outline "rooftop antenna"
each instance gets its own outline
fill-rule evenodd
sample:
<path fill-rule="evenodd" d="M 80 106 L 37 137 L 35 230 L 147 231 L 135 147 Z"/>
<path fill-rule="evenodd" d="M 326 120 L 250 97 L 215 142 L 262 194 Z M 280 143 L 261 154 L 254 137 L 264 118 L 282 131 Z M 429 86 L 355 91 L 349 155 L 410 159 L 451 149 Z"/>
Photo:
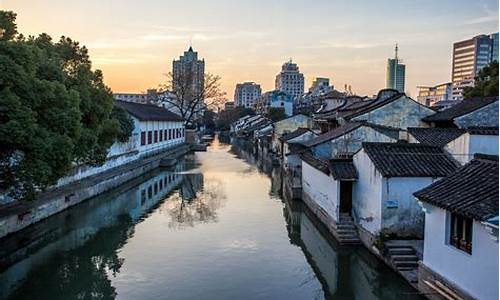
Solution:
<path fill-rule="evenodd" d="M 292 58 L 290 57 L 289 59 L 289 63 L 292 63 Z"/>
<path fill-rule="evenodd" d="M 398 45 L 396 42 L 395 49 L 395 60 L 398 61 Z"/>

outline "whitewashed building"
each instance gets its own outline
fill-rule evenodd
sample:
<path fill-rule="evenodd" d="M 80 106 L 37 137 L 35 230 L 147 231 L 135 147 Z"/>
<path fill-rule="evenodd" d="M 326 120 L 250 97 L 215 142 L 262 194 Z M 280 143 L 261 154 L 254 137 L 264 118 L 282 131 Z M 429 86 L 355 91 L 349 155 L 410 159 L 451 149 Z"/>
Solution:
<path fill-rule="evenodd" d="M 131 136 L 127 142 L 115 142 L 108 151 L 106 162 L 102 165 L 98 167 L 94 167 L 86 165 L 81 165 L 74 168 L 69 174 L 58 181 L 57 186 L 60 186 L 93 175 L 106 171 L 111 169 L 161 152 L 182 144 L 185 142 L 185 128 L 183 119 L 177 115 L 163 108 L 150 104 L 141 104 L 133 102 L 116 101 L 116 104 L 126 110 L 132 118 L 134 125 L 134 129 Z"/>
<path fill-rule="evenodd" d="M 419 271 L 418 288 L 432 299 L 472 299 L 493 300 L 499 298 L 499 263 L 498 231 L 499 179 L 498 156 L 477 155 L 474 159 L 450 175 L 415 193 L 415 197 L 419 200 L 425 212 L 425 231 L 423 260 L 420 264 Z"/>
<path fill-rule="evenodd" d="M 358 181 L 353 185 L 352 206 L 352 214 L 354 222 L 358 224 L 360 235 L 365 244 L 371 245 L 375 236 L 382 232 L 408 238 L 423 238 L 424 214 L 412 195 L 416 191 L 451 173 L 456 170 L 458 163 L 442 149 L 438 147 L 419 144 L 397 143 L 363 143 L 362 149 L 354 155 L 353 161 L 358 173 Z"/>
<path fill-rule="evenodd" d="M 449 153 L 458 161 L 462 164 L 469 162 L 473 158 L 474 154 L 479 153 L 494 155 L 499 155 L 498 127 L 474 127 L 465 129 L 455 128 L 408 128 L 409 141 L 419 143 L 443 147 Z"/>

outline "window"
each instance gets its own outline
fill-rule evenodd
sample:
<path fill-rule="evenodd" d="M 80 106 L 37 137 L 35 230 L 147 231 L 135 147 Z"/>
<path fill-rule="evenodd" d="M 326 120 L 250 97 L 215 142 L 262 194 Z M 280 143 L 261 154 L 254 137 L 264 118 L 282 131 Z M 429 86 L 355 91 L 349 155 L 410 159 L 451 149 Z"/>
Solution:
<path fill-rule="evenodd" d="M 168 140 L 168 129 L 165 129 L 164 132 L 164 136 L 165 140 Z"/>
<path fill-rule="evenodd" d="M 472 250 L 472 234 L 473 220 L 450 212 L 450 229 L 449 244 L 467 253 L 471 254 Z"/>
<path fill-rule="evenodd" d="M 152 197 L 152 186 L 148 186 L 148 198 L 151 199 Z"/>
<path fill-rule="evenodd" d="M 141 146 L 145 145 L 146 143 L 146 132 L 141 132 Z"/>
<path fill-rule="evenodd" d="M 154 142 L 157 143 L 158 141 L 158 130 L 155 130 L 154 133 Z"/>
<path fill-rule="evenodd" d="M 152 142 L 152 131 L 148 131 L 148 144 L 151 144 Z"/>
<path fill-rule="evenodd" d="M 159 130 L 159 141 L 162 142 L 163 140 L 163 130 Z"/>
<path fill-rule="evenodd" d="M 155 196 L 158 192 L 158 185 L 156 181 L 154 184 L 154 194 Z"/>

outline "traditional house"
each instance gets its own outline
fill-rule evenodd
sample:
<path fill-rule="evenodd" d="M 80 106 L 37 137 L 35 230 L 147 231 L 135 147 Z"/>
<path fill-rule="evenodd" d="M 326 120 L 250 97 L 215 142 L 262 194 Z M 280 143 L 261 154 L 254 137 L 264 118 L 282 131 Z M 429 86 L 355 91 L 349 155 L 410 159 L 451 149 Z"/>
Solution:
<path fill-rule="evenodd" d="M 489 300 L 498 299 L 499 278 L 498 267 L 498 255 L 499 177 L 498 156 L 492 156 L 477 154 L 473 160 L 450 175 L 414 193 L 415 197 L 420 201 L 425 213 L 425 231 L 423 260 L 420 264 L 418 286 L 421 291 L 429 295 L 431 299 L 443 299 L 433 295 L 439 295 L 447 299 L 482 299 Z"/>
<path fill-rule="evenodd" d="M 344 124 L 348 122 L 365 121 L 374 124 L 403 129 L 410 127 L 428 127 L 428 124 L 422 121 L 422 118 L 432 115 L 435 111 L 408 97 L 403 93 L 390 89 L 384 89 L 379 92 L 376 98 L 372 99 L 358 99 L 359 101 L 347 101 L 342 105 L 332 111 L 315 117 L 320 119 L 327 120 L 330 124 L 330 129 Z"/>
<path fill-rule="evenodd" d="M 310 148 L 313 154 L 318 157 L 327 159 L 336 157 L 342 155 L 351 155 L 356 152 L 361 148 L 362 142 L 396 142 L 399 137 L 399 130 L 395 128 L 385 127 L 366 122 L 348 122 L 343 125 L 309 140 L 304 143 L 306 147 Z"/>
<path fill-rule="evenodd" d="M 415 142 L 442 147 L 454 157 L 458 161 L 463 165 L 472 159 L 475 153 L 481 153 L 495 155 L 499 153 L 498 127 L 474 127 L 465 129 L 455 128 L 408 128 L 409 142 Z"/>
<path fill-rule="evenodd" d="M 340 243 L 359 243 L 359 241 L 353 227 L 349 228 L 343 228 L 337 225 L 349 225 L 344 223 L 343 215 L 350 215 L 352 202 L 352 190 L 353 184 L 358 178 L 357 172 L 351 159 L 334 159 L 328 160 L 315 157 L 311 153 L 306 151 L 301 154 L 302 166 L 302 198 L 304 202 L 318 217 L 326 226 L 333 235 L 338 239 Z"/>
<path fill-rule="evenodd" d="M 271 147 L 272 151 L 281 155 L 281 142 L 279 139 L 282 135 L 290 133 L 300 128 L 312 128 L 312 119 L 308 116 L 299 114 L 273 123 L 273 132 L 272 145 Z"/>
<path fill-rule="evenodd" d="M 149 156 L 155 155 L 179 145 L 185 143 L 185 129 L 184 120 L 179 116 L 161 107 L 155 105 L 121 101 L 116 100 L 116 104 L 126 110 L 132 118 L 134 125 L 134 129 L 131 136 L 127 142 L 115 142 L 108 151 L 107 159 L 103 165 L 96 167 L 85 165 L 78 166 L 72 170 L 70 174 L 60 179 L 57 184 L 59 186 L 94 175 L 111 169 L 143 158 Z"/>
<path fill-rule="evenodd" d="M 449 108 L 431 115 L 423 118 L 422 120 L 430 124 L 434 127 L 456 127 L 460 128 L 481 127 L 498 127 L 499 117 L 498 118 L 499 111 L 499 107 L 498 97 L 480 97 L 476 98 L 466 99 Z"/>
<path fill-rule="evenodd" d="M 280 146 L 281 150 L 282 158 L 286 165 L 287 156 L 290 152 L 290 146 L 294 144 L 299 144 L 303 145 L 303 143 L 317 136 L 317 134 L 312 130 L 308 128 L 303 128 L 301 127 L 292 132 L 286 133 L 277 139 L 281 142 Z"/>
<path fill-rule="evenodd" d="M 455 171 L 458 166 L 457 162 L 441 148 L 420 144 L 396 143 L 363 143 L 362 149 L 354 155 L 353 162 L 358 172 L 358 181 L 353 185 L 352 202 L 352 216 L 357 224 L 363 242 L 371 247 L 375 237 L 382 232 L 402 237 L 423 238 L 424 214 L 412 195 L 412 193 Z"/>

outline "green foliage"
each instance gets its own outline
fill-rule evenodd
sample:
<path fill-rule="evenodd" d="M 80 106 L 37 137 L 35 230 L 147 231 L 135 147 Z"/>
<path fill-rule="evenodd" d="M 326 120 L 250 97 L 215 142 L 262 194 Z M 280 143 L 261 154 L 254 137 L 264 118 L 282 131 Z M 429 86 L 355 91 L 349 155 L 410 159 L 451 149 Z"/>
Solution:
<path fill-rule="evenodd" d="M 285 112 L 284 108 L 282 108 L 271 107 L 268 112 L 267 117 L 273 121 L 274 122 L 282 120 L 286 118 L 287 116 Z"/>
<path fill-rule="evenodd" d="M 4 11 L 0 10 L 0 41 L 5 41 L 13 39 L 17 33 L 17 26 L 15 23 L 16 15 L 14 12 L 10 11 Z"/>
<path fill-rule="evenodd" d="M 216 122 L 216 129 L 222 131 L 226 131 L 230 129 L 230 124 L 234 122 L 240 118 L 247 115 L 255 115 L 255 113 L 251 108 L 237 107 L 233 108 L 235 109 L 221 111 Z"/>
<path fill-rule="evenodd" d="M 132 119 L 128 113 L 122 108 L 119 106 L 115 105 L 112 110 L 111 115 L 112 118 L 118 121 L 120 125 L 119 128 L 119 132 L 117 135 L 117 140 L 120 142 L 127 142 L 130 137 L 131 136 L 134 129 L 134 124 Z"/>
<path fill-rule="evenodd" d="M 478 97 L 499 96 L 499 79 L 498 74 L 499 70 L 499 66 L 497 61 L 493 61 L 493 62 L 481 69 L 478 75 L 475 79 L 475 83 L 474 87 L 469 87 L 464 90 L 464 97 L 467 98 Z"/>
<path fill-rule="evenodd" d="M 70 170 L 74 163 L 85 163 L 96 165 L 104 162 L 109 148 L 116 139 L 125 140 L 125 134 L 132 132 L 122 113 L 112 115 L 114 103 L 111 92 L 104 84 L 101 71 L 91 71 L 91 65 L 86 48 L 64 36 L 55 44 L 47 33 L 27 38 L 16 36 L 15 13 L 0 11 L 0 23 L 4 34 L 0 42 L 0 190 L 4 190 L 17 199 L 33 199 L 38 192 L 53 184 Z M 9 39 L 4 33 L 8 31 Z"/>

